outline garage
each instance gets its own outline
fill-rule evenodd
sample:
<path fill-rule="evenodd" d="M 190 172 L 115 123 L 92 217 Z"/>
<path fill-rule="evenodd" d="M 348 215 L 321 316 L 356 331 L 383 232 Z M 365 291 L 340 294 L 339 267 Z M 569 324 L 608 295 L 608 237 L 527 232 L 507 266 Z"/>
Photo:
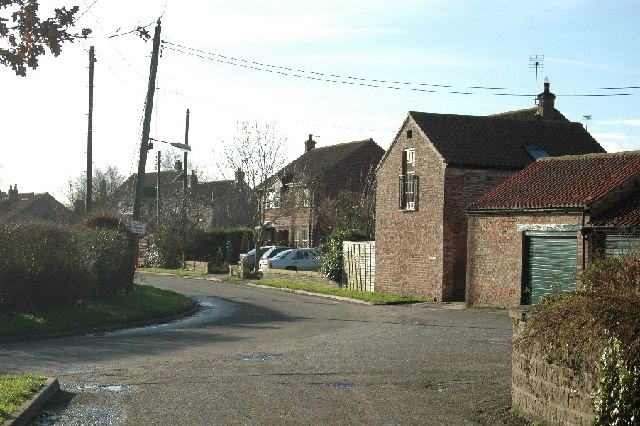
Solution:
<path fill-rule="evenodd" d="M 572 232 L 526 232 L 524 242 L 522 296 L 521 304 L 537 304 L 543 296 L 553 291 L 565 292 L 575 290 L 576 282 L 578 243 L 576 233 Z"/>

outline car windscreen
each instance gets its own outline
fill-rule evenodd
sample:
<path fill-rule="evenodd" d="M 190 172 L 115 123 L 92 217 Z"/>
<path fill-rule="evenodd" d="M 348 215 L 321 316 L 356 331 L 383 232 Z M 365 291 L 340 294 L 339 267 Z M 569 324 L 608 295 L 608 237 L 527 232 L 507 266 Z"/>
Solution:
<path fill-rule="evenodd" d="M 279 253 L 271 259 L 282 259 L 286 257 L 292 250 L 286 250 Z"/>

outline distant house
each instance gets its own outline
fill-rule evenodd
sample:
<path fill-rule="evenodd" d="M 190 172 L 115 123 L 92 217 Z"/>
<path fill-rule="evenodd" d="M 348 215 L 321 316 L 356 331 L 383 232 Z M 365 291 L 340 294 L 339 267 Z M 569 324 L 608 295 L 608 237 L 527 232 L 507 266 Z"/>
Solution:
<path fill-rule="evenodd" d="M 539 94 L 537 107 L 493 116 L 476 116 L 409 112 L 397 135 L 381 161 L 377 171 L 376 210 L 376 291 L 413 294 L 441 301 L 464 300 L 467 268 L 467 207 L 483 195 L 540 157 L 600 153 L 605 151 L 579 123 L 570 123 L 554 106 L 555 95 L 549 91 L 549 83 L 545 83 L 543 92 Z"/>
<path fill-rule="evenodd" d="M 198 213 L 201 217 L 203 227 L 219 228 L 223 227 L 252 226 L 256 202 L 255 196 L 244 179 L 244 173 L 240 170 L 236 171 L 234 180 L 228 180 L 205 182 L 199 182 L 194 170 L 186 178 L 186 192 L 188 199 L 199 205 Z M 151 224 L 155 219 L 157 208 L 170 204 L 179 205 L 185 192 L 183 168 L 181 161 L 176 161 L 175 170 L 145 173 L 143 191 L 143 215 Z M 135 192 L 136 175 L 134 173 L 123 183 L 118 191 L 120 198 L 126 200 L 126 206 L 133 205 L 133 199 Z M 131 210 L 124 207 L 125 211 Z"/>
<path fill-rule="evenodd" d="M 10 187 L 7 193 L 0 191 L 0 222 L 22 222 L 36 220 L 59 222 L 66 222 L 69 220 L 71 213 L 65 206 L 48 193 L 20 193 L 16 185 Z"/>
<path fill-rule="evenodd" d="M 330 233 L 332 224 L 330 219 L 326 219 L 319 223 L 318 218 L 319 208 L 330 200 L 346 194 L 359 194 L 365 189 L 368 179 L 372 179 L 375 167 L 385 151 L 371 139 L 315 148 L 316 143 L 310 134 L 306 142 L 304 153 L 258 187 L 258 191 L 268 191 L 265 219 L 273 225 L 269 228 L 271 242 L 278 244 L 299 247 L 313 247 Z"/>
<path fill-rule="evenodd" d="M 541 158 L 504 182 L 472 204 L 467 211 L 469 219 L 467 281 L 467 303 L 478 306 L 511 307 L 523 304 L 537 303 L 541 297 L 554 290 L 564 291 L 576 289 L 576 273 L 592 258 L 604 255 L 615 256 L 640 248 L 640 152 L 619 153 Z"/>
<path fill-rule="evenodd" d="M 254 193 L 245 181 L 245 174 L 240 170 L 236 170 L 234 180 L 224 180 L 198 183 L 191 186 L 194 196 L 198 196 L 210 203 L 210 213 L 206 220 L 207 225 L 213 228 L 246 227 L 252 227 L 254 223 L 254 217 L 256 213 L 257 199 Z"/>

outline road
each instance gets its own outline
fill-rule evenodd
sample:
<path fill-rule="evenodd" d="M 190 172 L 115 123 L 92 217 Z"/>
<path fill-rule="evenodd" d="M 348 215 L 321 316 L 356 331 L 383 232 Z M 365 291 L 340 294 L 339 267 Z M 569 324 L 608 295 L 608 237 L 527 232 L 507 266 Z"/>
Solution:
<path fill-rule="evenodd" d="M 509 404 L 511 322 L 506 311 L 482 309 L 443 309 L 439 304 L 368 306 L 244 285 L 146 274 L 143 279 L 152 285 L 197 297 L 204 309 L 193 318 L 159 326 L 95 335 L 0 344 L 0 372 L 36 371 L 59 378 L 63 391 L 44 409 L 37 424 L 207 425 L 354 424 L 381 425 L 439 425 L 488 424 L 482 413 L 483 407 Z"/>

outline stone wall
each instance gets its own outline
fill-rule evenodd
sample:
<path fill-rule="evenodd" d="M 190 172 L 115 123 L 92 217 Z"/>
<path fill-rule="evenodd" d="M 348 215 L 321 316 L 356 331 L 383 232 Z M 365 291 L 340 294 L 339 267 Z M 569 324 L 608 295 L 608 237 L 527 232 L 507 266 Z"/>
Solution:
<path fill-rule="evenodd" d="M 595 365 L 593 370 L 587 371 L 576 371 L 570 368 L 556 364 L 547 362 L 542 353 L 521 353 L 514 348 L 512 352 L 512 381 L 511 392 L 513 409 L 531 420 L 539 420 L 551 425 L 588 426 L 592 424 L 595 417 L 594 395 L 598 387 L 598 377 Z M 519 319 L 514 327 L 514 339 L 523 324 Z"/>

